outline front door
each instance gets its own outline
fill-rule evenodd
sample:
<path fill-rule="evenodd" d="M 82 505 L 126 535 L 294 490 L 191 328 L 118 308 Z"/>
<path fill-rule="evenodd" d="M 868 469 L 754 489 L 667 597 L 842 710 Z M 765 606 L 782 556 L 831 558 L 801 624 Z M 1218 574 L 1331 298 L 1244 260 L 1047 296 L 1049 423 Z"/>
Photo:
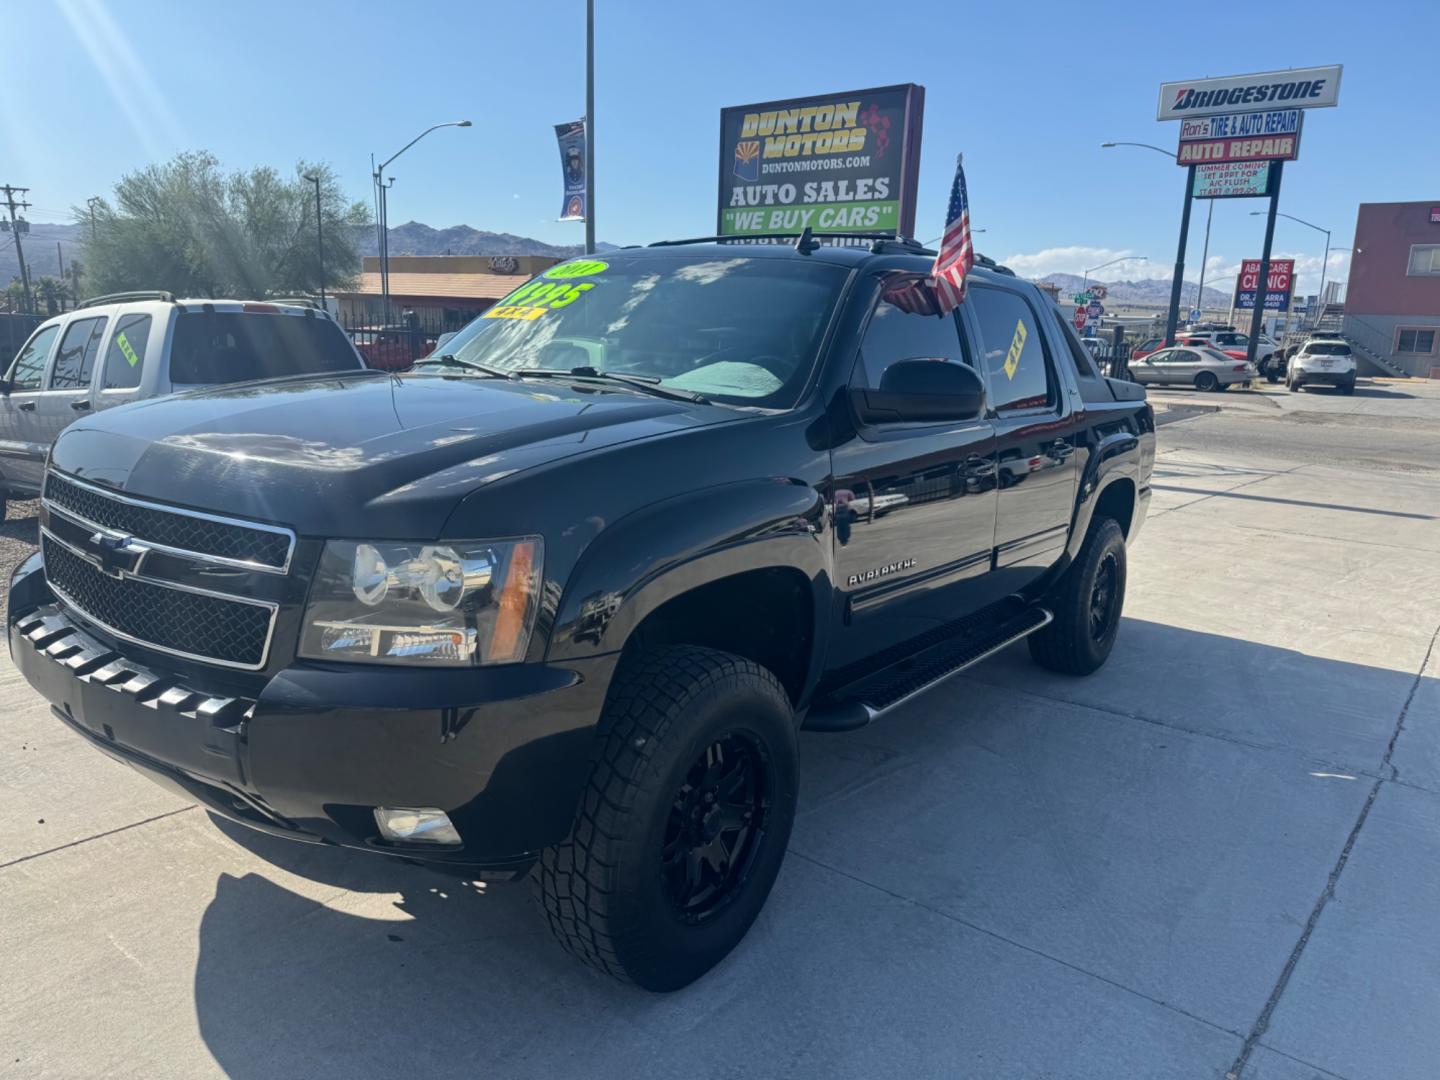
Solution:
<path fill-rule="evenodd" d="M 5 391 L 0 403 L 0 473 L 8 490 L 26 494 L 38 492 L 42 481 L 43 465 L 50 442 L 44 439 L 39 414 L 39 401 L 43 396 L 42 387 L 48 361 L 58 338 L 60 327 L 58 323 L 40 328 L 21 349 L 6 376 Z"/>
<path fill-rule="evenodd" d="M 963 616 L 981 603 L 990 560 L 996 510 L 994 436 L 988 418 L 968 421 L 867 426 L 832 451 L 834 544 L 840 625 L 832 638 L 831 667 L 841 667 Z M 851 377 L 851 385 L 878 388 L 886 367 L 901 360 L 921 359 L 974 365 L 974 352 L 962 336 L 955 312 L 939 316 L 914 313 L 882 297 L 872 314 Z M 903 303 L 895 281 L 887 293 Z"/>
<path fill-rule="evenodd" d="M 103 316 L 72 320 L 64 330 L 46 381 L 46 392 L 38 396 L 39 430 L 47 446 L 53 443 L 63 429 L 80 416 L 92 408 L 92 380 L 107 319 Z"/>
<path fill-rule="evenodd" d="M 1068 395 L 1064 391 L 1037 312 L 1022 294 L 990 285 L 974 285 L 961 309 L 967 309 L 983 348 L 996 441 L 998 465 L 998 499 L 994 539 L 996 578 L 1007 593 L 1017 591 L 1059 559 L 1067 542 L 1077 483 L 1076 425 Z"/>

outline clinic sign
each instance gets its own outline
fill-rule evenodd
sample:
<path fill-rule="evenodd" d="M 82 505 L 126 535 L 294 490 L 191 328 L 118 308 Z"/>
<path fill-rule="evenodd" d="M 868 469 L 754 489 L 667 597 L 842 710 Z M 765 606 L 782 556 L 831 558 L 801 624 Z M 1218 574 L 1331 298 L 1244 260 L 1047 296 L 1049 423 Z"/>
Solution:
<path fill-rule="evenodd" d="M 721 110 L 718 228 L 719 235 L 798 234 L 808 227 L 815 233 L 913 234 L 925 88 L 910 83 L 896 86 L 732 107 Z"/>
<path fill-rule="evenodd" d="M 1294 269 L 1294 259 L 1271 259 L 1266 284 L 1265 310 L 1270 311 L 1284 311 L 1289 310 Z M 1234 308 L 1238 310 L 1254 310 L 1262 259 L 1244 260 L 1237 280 Z"/>
<path fill-rule="evenodd" d="M 1273 72 L 1161 83 L 1157 120 L 1180 120 L 1200 116 L 1282 109 L 1298 109 L 1336 106 L 1338 102 L 1342 65 L 1333 65 Z"/>

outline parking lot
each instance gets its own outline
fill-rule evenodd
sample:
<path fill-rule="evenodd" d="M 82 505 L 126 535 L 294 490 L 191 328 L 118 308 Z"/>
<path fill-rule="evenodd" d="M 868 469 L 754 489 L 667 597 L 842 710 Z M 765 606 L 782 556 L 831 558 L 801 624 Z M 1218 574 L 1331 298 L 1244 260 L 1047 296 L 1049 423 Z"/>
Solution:
<path fill-rule="evenodd" d="M 696 1076 L 1244 1077 L 1248 1080 L 1433 1077 L 1440 1072 L 1440 474 L 1440 384 L 1365 382 L 1353 397 L 1261 386 L 1252 391 L 1154 393 L 1161 422 L 1153 504 L 1131 561 L 1126 620 L 1109 665 L 1084 681 L 1043 673 L 1018 645 L 858 733 L 804 735 L 801 812 L 781 879 L 753 931 L 725 963 L 690 989 L 662 998 L 619 987 L 574 964 L 554 946 L 520 885 L 465 885 L 373 857 L 283 842 L 215 821 L 80 743 L 8 664 L 0 659 L 0 913 L 0 1077 Z M 0 556 L 12 563 L 34 536 L 33 504 L 12 504 Z"/>

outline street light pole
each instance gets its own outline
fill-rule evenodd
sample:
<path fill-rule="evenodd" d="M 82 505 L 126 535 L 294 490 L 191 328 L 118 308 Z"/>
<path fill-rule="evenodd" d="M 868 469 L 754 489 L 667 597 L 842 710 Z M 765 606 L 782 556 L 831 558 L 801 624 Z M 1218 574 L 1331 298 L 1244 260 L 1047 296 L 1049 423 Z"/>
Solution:
<path fill-rule="evenodd" d="M 308 174 L 303 177 L 315 186 L 315 203 L 317 218 L 317 243 L 319 264 L 320 302 L 323 310 L 325 303 L 325 277 L 321 196 L 321 177 L 317 174 Z"/>
<path fill-rule="evenodd" d="M 1194 189 L 1196 169 L 1194 165 L 1187 166 L 1186 191 L 1169 308 L 1164 345 L 1169 346 L 1174 344 L 1183 282 L 1184 261 Z M 1165 155 L 1173 160 L 1178 160 L 1174 153 L 1148 143 L 1121 141 L 1110 141 L 1101 144 L 1103 148 L 1113 148 L 1119 146 L 1132 146 L 1145 148 Z M 1206 253 L 1208 258 L 1209 221 L 1207 216 Z M 1213 213 L 1213 200 L 1210 207 Z M 1202 287 L 1203 283 L 1203 268 L 1202 264 Z"/>
<path fill-rule="evenodd" d="M 595 119 L 594 94 L 594 0 L 586 0 L 586 89 L 585 156 L 586 204 L 585 211 L 585 254 L 594 254 L 596 247 L 595 208 Z"/>
<path fill-rule="evenodd" d="M 97 232 L 95 210 L 95 203 L 102 201 L 99 196 L 87 199 L 92 235 L 92 244 L 97 238 Z"/>
<path fill-rule="evenodd" d="M 1196 308 L 1203 319 L 1203 293 L 1208 255 L 1208 249 L 1213 213 L 1214 199 L 1208 199 L 1206 231 L 1205 236 L 1197 295 Z"/>
<path fill-rule="evenodd" d="M 1325 234 L 1325 252 L 1322 262 L 1322 269 L 1319 293 L 1320 312 L 1323 316 L 1325 304 L 1324 290 L 1328 265 L 1328 256 L 1330 249 L 1331 231 L 1294 216 L 1276 211 L 1275 216 L 1286 218 Z M 1251 212 L 1251 216 L 1263 216 L 1265 212 Z"/>
<path fill-rule="evenodd" d="M 473 122 L 467 120 L 438 123 L 424 130 L 389 158 L 382 162 L 375 172 L 373 178 L 380 191 L 380 250 L 379 254 L 381 275 L 383 320 L 388 323 L 389 319 L 388 258 L 388 222 L 386 188 L 383 175 L 387 167 L 395 160 L 431 132 L 446 127 L 471 127 Z"/>
<path fill-rule="evenodd" d="M 1148 257 L 1142 256 L 1122 256 L 1088 269 L 1083 272 L 1081 293 L 1084 293 L 1088 283 L 1088 274 L 1095 271 L 1121 262 L 1135 260 L 1142 261 L 1146 261 Z"/>

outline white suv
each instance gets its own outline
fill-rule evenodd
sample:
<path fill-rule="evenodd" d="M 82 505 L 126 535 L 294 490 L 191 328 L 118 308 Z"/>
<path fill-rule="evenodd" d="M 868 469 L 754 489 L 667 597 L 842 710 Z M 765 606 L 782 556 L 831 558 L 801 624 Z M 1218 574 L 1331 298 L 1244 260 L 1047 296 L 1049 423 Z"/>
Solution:
<path fill-rule="evenodd" d="M 82 414 L 189 388 L 292 375 L 358 370 L 366 366 L 349 338 L 329 314 L 305 303 L 222 300 L 179 300 L 165 292 L 103 295 L 42 323 L 23 345 L 0 382 L 0 518 L 6 497 L 30 498 L 39 493 L 48 449 L 63 428 Z"/>
<path fill-rule="evenodd" d="M 1350 345 L 1341 338 L 1318 338 L 1307 341 L 1289 361 L 1287 372 L 1287 388 L 1295 393 L 1304 386 L 1320 384 L 1335 386 L 1345 395 L 1353 394 L 1356 381 L 1356 363 Z"/>

